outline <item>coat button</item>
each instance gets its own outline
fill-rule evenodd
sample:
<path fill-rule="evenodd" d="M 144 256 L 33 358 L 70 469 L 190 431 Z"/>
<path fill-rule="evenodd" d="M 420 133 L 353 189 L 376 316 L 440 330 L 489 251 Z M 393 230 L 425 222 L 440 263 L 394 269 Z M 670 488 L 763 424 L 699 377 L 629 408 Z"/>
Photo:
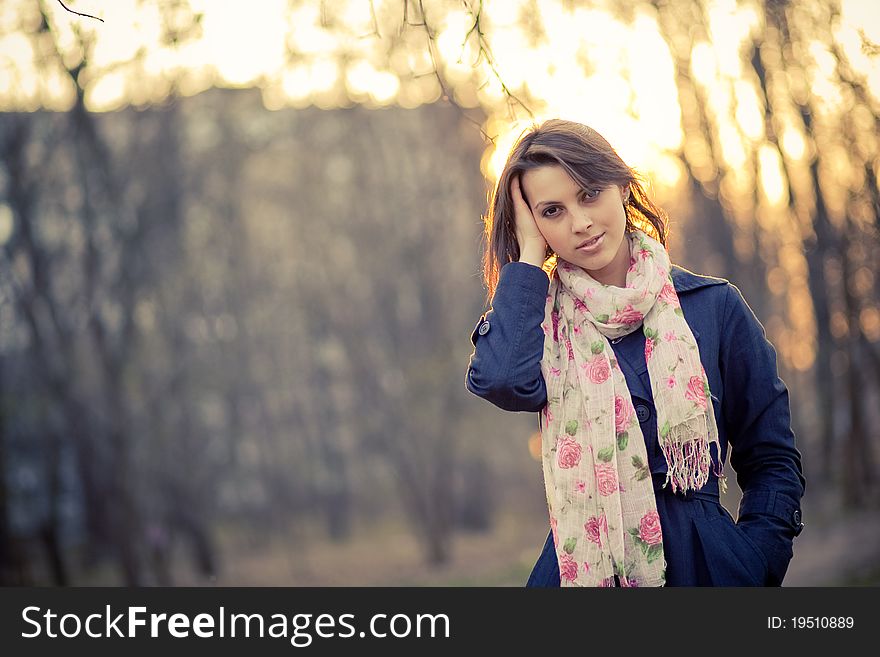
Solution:
<path fill-rule="evenodd" d="M 650 409 L 645 405 L 640 403 L 636 405 L 635 410 L 640 423 L 646 422 L 650 417 Z"/>
<path fill-rule="evenodd" d="M 795 527 L 795 536 L 798 536 L 802 531 L 805 525 L 802 521 L 802 515 L 800 509 L 795 509 L 792 513 L 792 520 Z"/>
<path fill-rule="evenodd" d="M 488 321 L 484 321 L 480 326 L 478 330 L 479 335 L 484 335 L 489 331 L 490 327 L 490 325 Z"/>

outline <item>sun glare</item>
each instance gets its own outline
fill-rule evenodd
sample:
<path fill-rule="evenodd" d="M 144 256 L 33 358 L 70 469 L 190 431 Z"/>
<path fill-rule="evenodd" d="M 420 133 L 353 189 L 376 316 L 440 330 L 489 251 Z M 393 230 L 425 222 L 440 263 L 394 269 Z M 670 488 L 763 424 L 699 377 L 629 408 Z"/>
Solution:
<path fill-rule="evenodd" d="M 180 93 L 194 94 L 211 85 L 262 87 L 266 104 L 274 109 L 356 102 L 379 106 L 397 103 L 407 108 L 439 99 L 440 87 L 433 73 L 424 28 L 411 25 L 401 29 L 402 11 L 395 2 L 351 0 L 336 2 L 269 0 L 248 4 L 226 0 L 192 0 L 179 11 L 202 16 L 194 33 L 173 43 L 162 39 L 168 18 L 157 3 L 115 0 L 95 9 L 107 22 L 75 19 L 51 2 L 46 5 L 60 49 L 71 59 L 79 50 L 78 33 L 94 44 L 84 83 L 88 107 L 96 112 L 159 101 L 174 80 Z M 432 48 L 447 84 L 464 107 L 482 105 L 490 117 L 487 133 L 499 136 L 483 167 L 491 178 L 497 174 L 519 129 L 514 117 L 527 115 L 508 97 L 508 91 L 524 101 L 536 116 L 570 118 L 592 125 L 609 139 L 625 160 L 664 185 L 678 183 L 683 172 L 676 158 L 682 147 L 699 162 L 707 153 L 705 143 L 684 144 L 673 60 L 650 6 L 638 4 L 627 19 L 595 7 L 558 0 L 483 0 L 480 16 L 494 71 L 485 53 L 481 58 L 474 25 L 473 5 L 427 1 L 424 6 L 437 33 Z M 737 0 L 708 0 L 706 33 L 696 32 L 689 73 L 700 83 L 723 156 L 732 170 L 740 167 L 764 139 L 764 110 L 752 79 L 743 74 L 744 41 L 761 28 L 761 7 Z M 37 57 L 32 40 L 13 26 L 34 24 L 40 14 L 6 4 L 0 10 L 0 109 L 68 109 L 73 101 L 73 84 L 62 68 L 46 71 L 45 57 Z M 880 94 L 880 57 L 868 55 L 862 43 L 880 43 L 880 2 L 842 0 L 842 16 L 834 29 L 844 52 L 873 93 Z M 807 66 L 810 89 L 830 112 L 842 110 L 845 100 L 834 81 L 836 59 L 818 39 L 810 45 Z M 771 205 L 784 201 L 780 165 L 763 146 L 759 153 L 761 187 Z M 789 124 L 779 131 L 785 157 L 802 158 L 806 148 L 802 134 Z"/>

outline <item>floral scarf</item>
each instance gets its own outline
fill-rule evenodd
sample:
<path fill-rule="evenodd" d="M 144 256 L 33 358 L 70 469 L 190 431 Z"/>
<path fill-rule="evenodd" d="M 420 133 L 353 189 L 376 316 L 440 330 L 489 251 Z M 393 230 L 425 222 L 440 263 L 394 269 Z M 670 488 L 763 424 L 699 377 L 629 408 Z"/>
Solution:
<path fill-rule="evenodd" d="M 666 569 L 661 530 L 645 442 L 626 382 L 608 341 L 642 328 L 646 337 L 645 354 L 657 416 L 658 440 L 668 465 L 666 484 L 671 482 L 672 491 L 701 488 L 708 479 L 711 462 L 709 446 L 713 441 L 720 450 L 708 383 L 693 333 L 686 322 L 672 281 L 670 261 L 664 245 L 638 229 L 626 233 L 631 255 L 625 288 L 601 284 L 576 265 L 560 260 L 551 279 L 543 324 L 545 339 L 541 365 L 549 401 L 541 413 L 543 475 L 562 586 L 656 586 L 664 586 Z"/>

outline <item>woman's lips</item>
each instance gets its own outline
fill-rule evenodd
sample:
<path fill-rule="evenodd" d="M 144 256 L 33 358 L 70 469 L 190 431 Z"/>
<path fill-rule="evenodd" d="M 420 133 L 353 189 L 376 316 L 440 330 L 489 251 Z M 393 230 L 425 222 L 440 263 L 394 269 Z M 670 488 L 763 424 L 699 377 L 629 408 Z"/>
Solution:
<path fill-rule="evenodd" d="M 604 233 L 603 233 L 591 243 L 585 246 L 577 248 L 577 250 L 584 253 L 591 253 L 599 249 L 602 244 L 604 240 Z"/>

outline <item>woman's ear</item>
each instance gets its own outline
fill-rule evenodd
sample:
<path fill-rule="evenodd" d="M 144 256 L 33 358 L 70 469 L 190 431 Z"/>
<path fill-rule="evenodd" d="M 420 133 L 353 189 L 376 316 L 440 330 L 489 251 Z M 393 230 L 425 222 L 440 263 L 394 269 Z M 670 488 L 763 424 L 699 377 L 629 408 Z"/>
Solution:
<path fill-rule="evenodd" d="M 621 185 L 620 188 L 622 201 L 624 205 L 628 202 L 630 194 L 630 188 L 629 183 L 625 185 Z"/>

